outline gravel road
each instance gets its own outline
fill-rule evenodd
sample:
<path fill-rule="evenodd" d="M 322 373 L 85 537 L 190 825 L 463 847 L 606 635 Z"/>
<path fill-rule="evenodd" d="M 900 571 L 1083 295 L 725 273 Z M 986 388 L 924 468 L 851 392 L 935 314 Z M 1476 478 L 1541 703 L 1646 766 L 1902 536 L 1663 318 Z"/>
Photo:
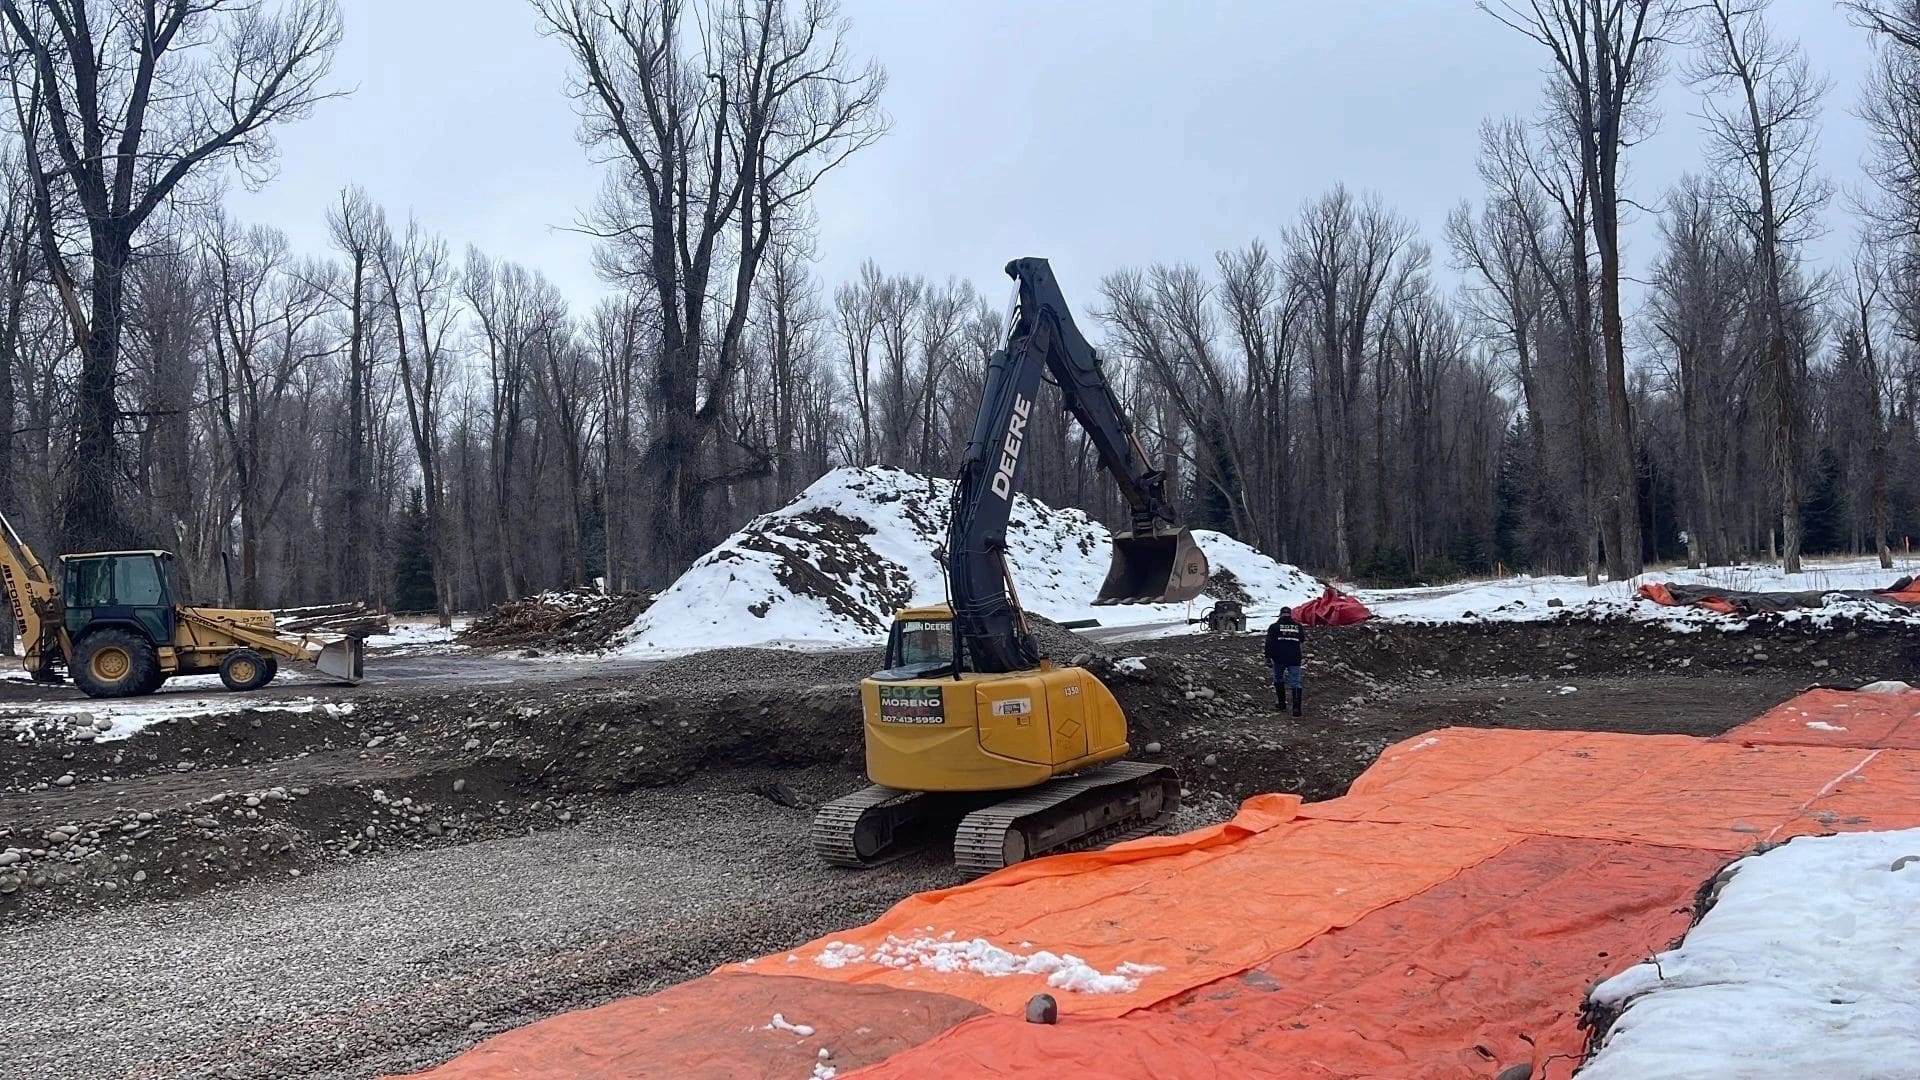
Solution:
<path fill-rule="evenodd" d="M 845 872 L 818 865 L 806 842 L 809 811 L 783 808 L 742 790 L 752 779 L 724 775 L 670 791 L 645 792 L 606 802 L 590 819 L 557 832 L 386 856 L 301 879 L 280 879 L 192 899 L 34 922 L 0 931 L 0 1034 L 12 1075 L 48 1078 L 370 1076 L 434 1064 L 488 1035 L 563 1010 L 649 990 L 871 918 L 906 893 L 954 883 L 946 855 L 934 853 L 867 872 Z M 845 780 L 823 772 L 781 779 L 814 796 Z"/>

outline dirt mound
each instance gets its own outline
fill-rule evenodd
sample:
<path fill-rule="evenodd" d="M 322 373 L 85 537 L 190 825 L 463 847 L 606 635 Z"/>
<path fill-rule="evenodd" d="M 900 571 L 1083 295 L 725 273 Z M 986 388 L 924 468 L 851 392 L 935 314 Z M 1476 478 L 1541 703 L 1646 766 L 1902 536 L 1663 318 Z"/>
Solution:
<path fill-rule="evenodd" d="M 1097 658 L 1110 658 L 1110 652 L 1102 645 L 1044 617 L 1028 613 L 1029 629 L 1039 647 L 1042 656 L 1058 665 L 1083 664 Z"/>
<path fill-rule="evenodd" d="M 604 649 L 651 604 L 651 596 L 635 593 L 609 594 L 582 589 L 550 592 L 496 605 L 475 620 L 457 636 L 463 644 L 479 646 L 532 646 L 584 651 Z"/>
<path fill-rule="evenodd" d="M 633 688 L 649 694 L 670 694 L 686 699 L 714 699 L 745 688 L 776 684 L 799 687 L 822 686 L 852 687 L 884 665 L 884 649 L 870 648 L 806 651 L 763 648 L 736 648 L 704 651 L 664 662 L 639 678 Z"/>

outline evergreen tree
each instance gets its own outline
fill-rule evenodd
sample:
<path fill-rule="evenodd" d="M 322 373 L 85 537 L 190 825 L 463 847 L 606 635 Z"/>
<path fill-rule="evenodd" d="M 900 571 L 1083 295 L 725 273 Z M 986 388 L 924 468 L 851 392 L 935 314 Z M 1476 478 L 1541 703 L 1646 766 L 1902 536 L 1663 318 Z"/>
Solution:
<path fill-rule="evenodd" d="M 421 488 L 415 487 L 410 490 L 406 504 L 399 515 L 395 536 L 394 607 L 401 612 L 431 612 L 437 610 L 437 595 L 434 583 L 433 557 L 428 538 L 426 513 Z"/>
<path fill-rule="evenodd" d="M 1530 566 L 1529 526 L 1529 504 L 1532 500 L 1531 464 L 1528 459 L 1528 435 L 1526 419 L 1522 416 L 1515 419 L 1509 426 L 1503 439 L 1495 492 L 1496 506 L 1493 558 L 1508 568 L 1524 568 Z"/>

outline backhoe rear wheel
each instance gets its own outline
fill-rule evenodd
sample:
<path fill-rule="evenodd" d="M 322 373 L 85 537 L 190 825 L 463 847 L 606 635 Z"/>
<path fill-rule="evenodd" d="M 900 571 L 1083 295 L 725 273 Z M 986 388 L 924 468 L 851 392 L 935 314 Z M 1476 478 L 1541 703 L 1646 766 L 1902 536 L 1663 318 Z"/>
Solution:
<path fill-rule="evenodd" d="M 235 649 L 222 660 L 219 671 L 222 681 L 230 690 L 242 692 L 255 690 L 267 684 L 275 672 L 275 668 L 269 666 L 268 659 L 252 649 Z"/>
<path fill-rule="evenodd" d="M 87 696 L 98 698 L 124 697 L 150 693 L 157 687 L 158 658 L 150 642 L 140 635 L 121 629 L 103 629 L 87 635 L 77 646 L 69 671 L 74 681 Z"/>

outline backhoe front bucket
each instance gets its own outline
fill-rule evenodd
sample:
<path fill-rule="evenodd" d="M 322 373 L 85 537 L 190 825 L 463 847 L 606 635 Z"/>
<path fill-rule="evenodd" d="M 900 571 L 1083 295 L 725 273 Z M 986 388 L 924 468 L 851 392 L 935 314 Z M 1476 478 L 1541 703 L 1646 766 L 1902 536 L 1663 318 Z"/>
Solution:
<path fill-rule="evenodd" d="M 1174 531 L 1139 535 L 1123 533 L 1113 535 L 1111 564 L 1095 604 L 1100 605 L 1147 603 L 1177 603 L 1191 600 L 1205 590 L 1209 579 L 1209 562 L 1187 528 Z"/>
<path fill-rule="evenodd" d="M 357 684 L 362 680 L 364 671 L 364 640 L 358 637 L 347 637 L 340 641 L 331 643 L 323 647 L 315 659 L 316 666 L 320 672 L 346 683 Z"/>

